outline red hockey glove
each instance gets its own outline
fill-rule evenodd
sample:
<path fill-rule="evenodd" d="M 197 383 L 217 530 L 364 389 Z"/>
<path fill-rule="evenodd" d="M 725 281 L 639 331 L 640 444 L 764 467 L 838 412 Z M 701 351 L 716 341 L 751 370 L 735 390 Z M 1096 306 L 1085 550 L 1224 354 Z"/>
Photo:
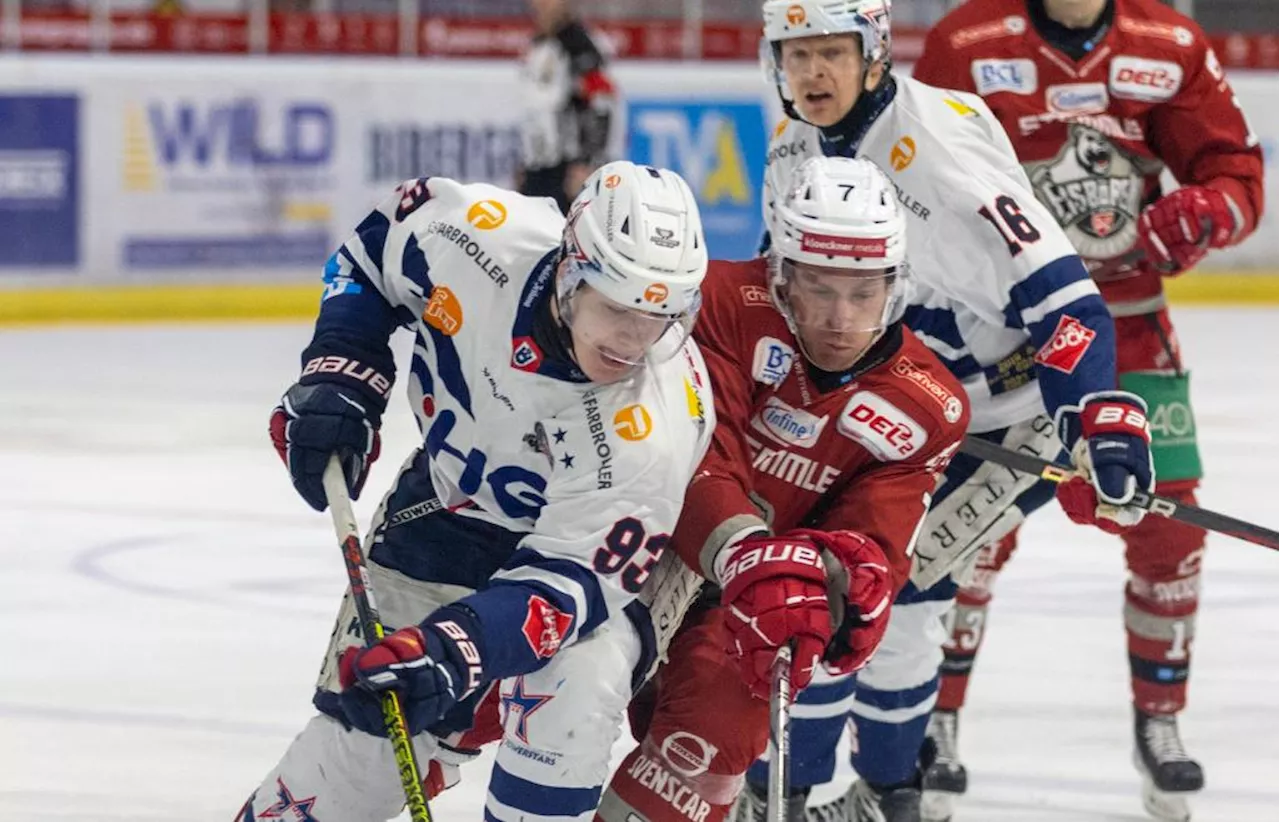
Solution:
<path fill-rule="evenodd" d="M 1063 406 L 1057 413 L 1059 435 L 1064 443 L 1072 443 L 1072 462 L 1083 474 L 1058 485 L 1057 498 L 1070 519 L 1076 523 L 1094 525 L 1110 533 L 1118 533 L 1139 523 L 1145 513 L 1140 509 L 1126 506 L 1138 490 L 1153 491 L 1155 479 L 1150 449 L 1150 427 L 1145 415 L 1146 405 L 1142 399 L 1126 391 L 1097 392 L 1082 399 L 1082 406 Z"/>
<path fill-rule="evenodd" d="M 832 634 L 827 579 L 819 547 L 808 536 L 759 534 L 742 540 L 729 549 L 724 568 L 720 575 L 729 653 L 737 659 L 745 681 L 754 695 L 767 699 L 770 692 L 772 663 L 778 649 L 790 642 L 793 646 L 791 684 L 797 691 L 808 684 Z"/>
<path fill-rule="evenodd" d="M 1235 227 L 1235 221 L 1225 195 L 1215 189 L 1198 186 L 1188 186 L 1180 188 L 1161 198 L 1143 211 L 1137 224 L 1137 239 L 1140 246 L 1157 269 L 1168 276 L 1179 274 L 1192 267 L 1204 257 L 1208 248 L 1224 248 L 1230 243 Z"/>
<path fill-rule="evenodd" d="M 802 530 L 791 533 L 806 535 L 838 560 L 848 580 L 835 630 L 824 659 L 828 666 L 841 673 L 850 673 L 864 666 L 883 638 L 887 627 L 894 591 L 888 562 L 883 551 L 875 541 L 863 534 L 851 531 L 829 532 Z"/>

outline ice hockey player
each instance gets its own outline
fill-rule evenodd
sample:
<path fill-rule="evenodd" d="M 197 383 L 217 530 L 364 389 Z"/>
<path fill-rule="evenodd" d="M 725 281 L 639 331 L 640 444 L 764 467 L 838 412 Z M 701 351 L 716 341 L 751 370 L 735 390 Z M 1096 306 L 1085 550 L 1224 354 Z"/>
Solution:
<path fill-rule="evenodd" d="M 1142 511 L 1124 507 L 1136 490 L 1153 487 L 1145 404 L 1137 395 L 1117 389 L 1114 326 L 1096 287 L 1059 225 L 1034 195 L 1001 125 L 977 96 L 935 89 L 889 71 L 889 7 L 885 0 L 837 2 L 771 0 L 763 5 L 768 53 L 788 118 L 776 131 L 769 150 L 764 207 L 768 216 L 793 167 L 814 155 L 864 157 L 884 167 L 911 224 L 910 253 L 918 289 L 904 320 L 963 383 L 972 405 L 970 434 L 1051 459 L 1064 447 L 1081 475 L 1057 487 L 1057 497 L 1072 520 L 1115 529 L 1140 521 Z M 905 822 L 920 818 L 920 750 L 938 686 L 944 634 L 940 619 L 956 594 L 954 574 L 964 576 L 979 549 L 1012 530 L 1023 517 L 1053 496 L 1052 486 L 961 454 L 950 463 L 916 547 L 910 584 L 898 595 L 882 649 L 856 677 L 817 682 L 798 697 L 792 742 L 792 783 L 798 790 L 830 780 L 844 719 L 851 714 L 858 740 L 851 761 L 862 778 L 828 811 L 840 818 Z M 763 766 L 755 765 L 738 809 L 742 819 L 762 815 Z"/>
<path fill-rule="evenodd" d="M 941 20 L 929 35 L 914 77 L 929 84 L 979 94 L 1004 126 L 1040 200 L 1088 264 L 1116 322 L 1120 385 L 1146 399 L 1153 424 L 1152 450 L 1162 495 L 1192 504 L 1201 473 L 1186 373 L 1166 306 L 1162 281 L 1197 264 L 1209 249 L 1234 245 L 1253 232 L 1263 207 L 1263 155 L 1210 44 L 1195 23 L 1157 0 L 995 0 L 966 4 Z M 1144 800 L 1151 814 L 1176 821 L 1190 818 L 1185 796 L 1203 787 L 1203 772 L 1181 744 L 1175 717 L 1185 706 L 1198 602 L 1203 531 L 1161 518 L 1150 518 L 1123 534 L 1128 568 L 1124 614 L 1134 709 L 1135 763 L 1144 778 Z M 946 817 L 947 794 L 963 793 L 967 781 L 955 749 L 958 714 L 985 625 L 993 578 L 1015 547 L 1012 535 L 982 560 L 972 585 L 961 589 L 933 724 L 940 759 L 925 779 L 939 789 L 940 818 Z M 1159 178 L 1166 168 L 1183 187 L 1165 191 Z"/>
<path fill-rule="evenodd" d="M 470 727 L 472 707 L 494 683 L 516 716 L 490 779 L 486 819 L 535 821 L 549 803 L 591 812 L 609 768 L 597 753 L 619 735 L 635 669 L 645 669 L 654 650 L 648 624 L 632 606 L 676 525 L 686 487 L 710 440 L 715 414 L 705 364 L 688 335 L 697 312 L 707 258 L 698 211 L 688 185 L 673 172 L 617 161 L 589 177 L 566 222 L 552 200 L 440 178 L 409 181 L 367 217 L 325 267 L 326 289 L 313 339 L 302 355 L 302 375 L 271 416 L 271 435 L 302 498 L 318 511 L 327 507 L 320 476 L 330 454 L 340 454 L 352 492 L 357 494 L 379 449 L 378 428 L 395 376 L 388 340 L 395 328 L 408 325 L 417 335 L 406 385 L 425 443 L 408 458 L 378 511 L 367 545 L 370 576 L 390 635 L 366 650 L 349 597 L 342 605 L 318 683 L 313 717 L 236 816 L 237 822 L 289 818 L 369 822 L 396 817 L 404 802 L 392 750 L 383 732 L 377 690 L 399 688 L 419 758 L 456 766 L 458 733 Z M 448 781 L 446 768 L 432 767 L 438 781 Z"/>
<path fill-rule="evenodd" d="M 959 445 L 968 417 L 963 388 L 900 319 L 911 290 L 906 219 L 886 175 L 868 160 L 816 157 L 800 167 L 774 212 L 773 247 L 768 257 L 740 263 L 712 262 L 705 290 L 706 304 L 694 333 L 708 363 L 716 398 L 718 424 L 710 452 L 695 477 L 671 545 L 715 587 L 692 610 L 669 648 L 654 689 L 632 707 L 632 731 L 642 743 L 626 757 L 603 797 L 597 818 L 606 822 L 720 822 L 729 812 L 747 768 L 767 743 L 770 662 L 789 634 L 798 634 L 791 684 L 799 689 L 824 670 L 849 673 L 863 666 L 885 633 L 892 596 L 908 579 L 911 553 L 938 477 Z"/>

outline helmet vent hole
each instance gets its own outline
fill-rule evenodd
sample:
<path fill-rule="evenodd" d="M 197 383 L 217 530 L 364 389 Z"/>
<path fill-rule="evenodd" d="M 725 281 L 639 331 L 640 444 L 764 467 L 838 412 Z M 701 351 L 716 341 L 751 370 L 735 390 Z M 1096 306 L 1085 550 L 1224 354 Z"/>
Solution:
<path fill-rule="evenodd" d="M 629 216 L 623 219 L 624 220 L 619 230 L 622 235 L 630 236 Z"/>

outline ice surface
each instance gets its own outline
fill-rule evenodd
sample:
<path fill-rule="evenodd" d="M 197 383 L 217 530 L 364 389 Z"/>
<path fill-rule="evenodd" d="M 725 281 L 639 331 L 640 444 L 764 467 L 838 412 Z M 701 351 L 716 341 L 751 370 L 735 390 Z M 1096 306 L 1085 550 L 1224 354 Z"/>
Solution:
<path fill-rule="evenodd" d="M 0 669 L 0 818 L 7 822 L 228 820 L 310 714 L 309 695 L 345 580 L 327 517 L 312 512 L 294 494 L 266 436 L 269 409 L 294 377 L 310 328 L 300 325 L 9 329 L 0 335 L 0 615 L 7 639 Z M 1123 562 L 1119 540 L 1068 524 L 1055 508 L 1036 515 L 1025 530 L 1021 549 L 998 583 L 987 645 L 977 668 L 960 736 L 972 788 L 956 822 L 1145 820 L 1129 755 L 1131 727 L 1125 645 L 1121 621 Z M 1278 812 L 1278 557 L 1259 547 L 1212 536 L 1204 568 L 1204 590 L 1183 739 L 1207 769 L 1208 787 L 1194 802 L 1197 822 L 1275 820 Z M 1174 317 L 1196 380 L 1193 387 L 1206 472 L 1201 504 L 1265 525 L 1276 525 L 1279 373 L 1276 310 L 1182 309 Z M 384 451 L 357 511 L 366 519 L 417 435 L 399 390 L 388 413 Z M 481 819 L 488 756 L 464 771 L 464 784 L 433 803 L 440 822 Z"/>

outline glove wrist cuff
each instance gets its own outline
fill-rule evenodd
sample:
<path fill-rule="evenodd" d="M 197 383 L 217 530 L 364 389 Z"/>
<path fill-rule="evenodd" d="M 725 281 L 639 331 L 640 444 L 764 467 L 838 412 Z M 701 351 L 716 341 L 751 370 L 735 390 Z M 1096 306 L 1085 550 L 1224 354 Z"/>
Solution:
<path fill-rule="evenodd" d="M 387 405 L 395 378 L 395 369 L 389 351 L 384 355 L 363 351 L 351 346 L 328 342 L 323 344 L 313 342 L 302 354 L 302 368 L 298 384 L 334 383 L 355 391 L 367 404 L 370 417 L 376 427 Z"/>

